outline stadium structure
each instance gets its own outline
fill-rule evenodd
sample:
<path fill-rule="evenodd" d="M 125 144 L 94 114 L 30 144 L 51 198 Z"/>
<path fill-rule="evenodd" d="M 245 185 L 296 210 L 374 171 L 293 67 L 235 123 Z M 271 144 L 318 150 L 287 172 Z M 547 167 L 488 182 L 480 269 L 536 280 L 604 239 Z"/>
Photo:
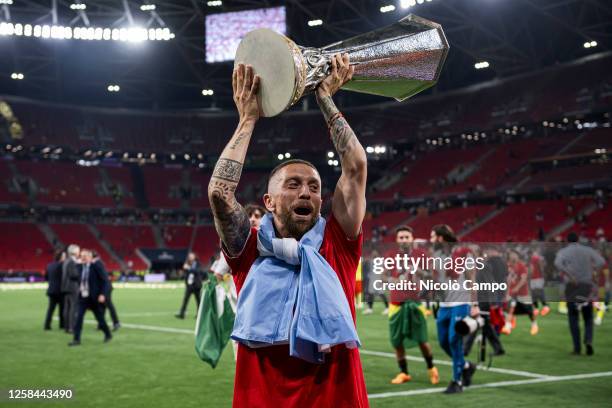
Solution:
<path fill-rule="evenodd" d="M 284 19 L 285 34 L 301 45 L 319 47 L 392 23 L 410 12 L 442 24 L 451 47 L 437 86 L 403 102 L 341 90 L 336 102 L 366 149 L 368 158 L 367 212 L 363 225 L 365 251 L 395 241 L 395 228 L 409 224 L 416 238 L 428 240 L 432 225 L 448 224 L 464 242 L 562 242 L 573 231 L 585 242 L 608 243 L 612 238 L 612 6 L 604 0 L 284 0 L 174 0 L 0 0 L 0 285 L 45 281 L 45 268 L 57 250 L 75 242 L 98 253 L 114 281 L 141 282 L 154 273 L 172 281 L 179 279 L 185 255 L 193 251 L 207 266 L 219 252 L 219 238 L 215 230 L 207 190 L 212 171 L 238 120 L 232 97 L 231 75 L 234 64 L 221 34 L 217 42 L 206 42 L 216 34 L 211 18 L 263 9 L 277 10 Z M 261 203 L 270 171 L 281 162 L 298 157 L 315 163 L 323 180 L 323 210 L 326 214 L 341 167 L 313 95 L 306 97 L 278 117 L 258 121 L 237 193 L 240 203 Z M 562 381 L 587 378 L 611 375 L 605 356 L 592 367 L 581 362 L 556 366 L 567 353 L 559 342 L 567 342 L 566 323 L 556 316 L 546 344 L 539 343 L 532 349 L 545 354 L 552 343 L 555 355 L 536 362 L 534 355 L 524 355 L 483 376 L 503 388 L 513 381 L 555 382 L 543 387 L 559 396 L 553 401 L 528 392 L 516 400 L 526 406 L 564 406 Z M 418 384 L 415 393 L 391 395 L 381 358 L 392 367 L 385 324 L 366 316 L 357 322 L 367 346 L 362 354 L 372 406 L 404 406 L 408 395 L 432 406 L 448 406 L 430 396 L 428 384 Z M 186 351 L 169 370 L 178 378 L 193 359 L 192 322 L 156 332 L 154 316 L 170 313 L 181 294 L 121 295 L 127 310 L 142 319 L 132 324 L 134 332 L 152 330 L 154 336 L 178 335 Z M 230 350 L 221 362 L 222 375 L 203 374 L 223 392 L 212 397 L 210 406 L 227 406 L 231 399 Z M 184 390 L 182 399 L 126 393 L 126 407 L 149 401 L 163 406 L 192 405 L 197 400 Z M 595 405 L 603 400 L 604 378 L 570 400 L 573 404 L 593 396 Z M 513 402 L 487 389 L 470 401 L 484 407 L 492 399 L 502 408 Z M 6 289 L 0 293 L 24 311 L 35 296 Z M 528 338 L 516 336 L 521 340 L 509 347 L 516 354 L 529 347 Z M 135 348 L 130 350 L 149 371 L 158 369 Z M 117 378 L 125 384 L 133 380 L 116 360 Z M 10 384 L 19 385 L 34 369 L 22 369 Z M 6 318 L 24 333 L 32 327 Z M 98 394 L 89 388 L 82 393 L 95 402 Z M 43 343 L 30 342 L 26 348 L 41 351 Z M 23 313 L 24 322 L 43 316 Z M 134 383 L 146 387 L 145 374 Z M 106 387 L 116 387 L 112 379 L 102 381 Z M 176 352 L 169 346 L 154 352 Z M 177 324 L 172 318 L 161 323 Z"/>

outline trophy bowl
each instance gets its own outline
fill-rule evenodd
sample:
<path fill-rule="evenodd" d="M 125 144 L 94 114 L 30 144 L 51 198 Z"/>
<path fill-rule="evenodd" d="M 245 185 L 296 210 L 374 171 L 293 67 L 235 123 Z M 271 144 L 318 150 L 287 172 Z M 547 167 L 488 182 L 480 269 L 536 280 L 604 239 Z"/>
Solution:
<path fill-rule="evenodd" d="M 394 98 L 400 102 L 432 86 L 437 82 L 449 48 L 441 25 L 411 14 L 394 24 L 320 48 L 304 47 L 297 45 L 290 39 L 274 31 L 264 28 L 251 31 L 242 39 L 235 56 L 235 65 L 242 63 L 250 65 L 261 80 L 258 97 L 263 117 L 275 116 L 288 109 L 302 97 L 315 90 L 318 85 L 331 71 L 330 58 L 337 53 L 348 53 L 355 68 L 353 79 L 344 85 L 342 89 Z"/>

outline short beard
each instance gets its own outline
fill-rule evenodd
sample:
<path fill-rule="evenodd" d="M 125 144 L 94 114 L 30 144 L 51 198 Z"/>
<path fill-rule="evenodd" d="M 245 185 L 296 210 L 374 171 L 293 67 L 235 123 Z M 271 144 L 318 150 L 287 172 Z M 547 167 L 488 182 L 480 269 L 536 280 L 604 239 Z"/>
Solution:
<path fill-rule="evenodd" d="M 305 234 L 317 223 L 319 216 L 313 217 L 312 221 L 308 224 L 302 223 L 298 223 L 294 222 L 291 218 L 292 212 L 288 212 L 280 217 L 290 237 L 292 237 L 299 241 L 303 236 Z"/>

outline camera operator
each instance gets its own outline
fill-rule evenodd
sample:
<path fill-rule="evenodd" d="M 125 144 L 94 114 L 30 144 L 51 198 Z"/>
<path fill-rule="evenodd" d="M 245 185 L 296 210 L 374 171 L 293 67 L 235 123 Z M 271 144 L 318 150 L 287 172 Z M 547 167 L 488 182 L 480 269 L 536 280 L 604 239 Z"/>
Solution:
<path fill-rule="evenodd" d="M 488 340 L 493 349 L 493 355 L 497 356 L 505 354 L 504 350 L 496 330 L 491 322 L 496 316 L 500 315 L 502 304 L 506 295 L 505 291 L 499 291 L 493 292 L 485 290 L 479 290 L 477 296 L 480 313 L 480 317 L 483 319 L 481 323 L 482 333 L 484 337 L 483 341 Z M 496 248 L 492 247 L 485 250 L 486 259 L 484 268 L 476 271 L 476 283 L 499 283 L 506 282 L 508 273 L 507 265 L 500 252 Z M 475 330 L 465 337 L 464 344 L 464 355 L 469 355 L 474 341 L 478 334 L 478 330 Z M 480 355 L 481 361 L 484 361 L 484 355 Z"/>

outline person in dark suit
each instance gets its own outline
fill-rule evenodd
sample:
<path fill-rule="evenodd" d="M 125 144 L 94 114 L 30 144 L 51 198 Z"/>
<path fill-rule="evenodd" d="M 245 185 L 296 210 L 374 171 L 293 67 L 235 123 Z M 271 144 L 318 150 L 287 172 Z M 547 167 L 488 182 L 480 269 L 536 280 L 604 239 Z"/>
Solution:
<path fill-rule="evenodd" d="M 55 254 L 54 261 L 47 265 L 45 278 L 48 282 L 48 288 L 46 292 L 49 300 L 47 311 L 44 324 L 44 330 L 51 330 L 51 325 L 52 317 L 57 305 L 59 308 L 59 328 L 62 329 L 65 327 L 63 314 L 64 310 L 63 299 L 61 288 L 62 274 L 62 265 L 65 258 L 65 252 L 59 251 Z"/>
<path fill-rule="evenodd" d="M 102 306 L 106 301 L 106 295 L 109 290 L 109 279 L 105 269 L 100 267 L 100 263 L 96 264 L 92 262 L 93 258 L 92 251 L 84 248 L 81 252 L 81 263 L 78 268 L 80 276 L 78 310 L 77 318 L 74 329 L 74 340 L 68 346 L 76 346 L 81 344 L 81 335 L 85 312 L 89 309 L 92 310 L 100 328 L 105 335 L 104 342 L 109 342 L 112 338 L 110 330 L 104 319 L 103 310 Z"/>
<path fill-rule="evenodd" d="M 102 305 L 103 311 L 103 316 L 105 316 L 107 310 L 109 311 L 113 324 L 113 331 L 117 330 L 121 327 L 116 309 L 112 300 L 112 295 L 113 289 L 112 280 L 109 279 L 109 290 L 106 296 L 106 302 Z M 106 271 L 105 267 L 102 261 L 97 253 L 93 250 L 93 259 L 92 263 L 98 267 Z M 97 329 L 101 330 L 100 325 Z"/>
<path fill-rule="evenodd" d="M 64 320 L 65 326 L 64 328 L 67 333 L 72 333 L 76 319 L 78 298 L 79 282 L 78 260 L 80 249 L 78 245 L 72 244 L 67 247 L 67 255 L 62 265 L 61 290 L 64 302 Z"/>
<path fill-rule="evenodd" d="M 203 275 L 200 263 L 194 252 L 189 252 L 187 259 L 183 266 L 183 270 L 185 271 L 185 283 L 186 287 L 183 302 L 179 313 L 175 315 L 177 318 L 184 319 L 186 309 L 189 299 L 192 295 L 195 297 L 197 308 L 199 308 L 200 297 L 202 285 Z"/>

